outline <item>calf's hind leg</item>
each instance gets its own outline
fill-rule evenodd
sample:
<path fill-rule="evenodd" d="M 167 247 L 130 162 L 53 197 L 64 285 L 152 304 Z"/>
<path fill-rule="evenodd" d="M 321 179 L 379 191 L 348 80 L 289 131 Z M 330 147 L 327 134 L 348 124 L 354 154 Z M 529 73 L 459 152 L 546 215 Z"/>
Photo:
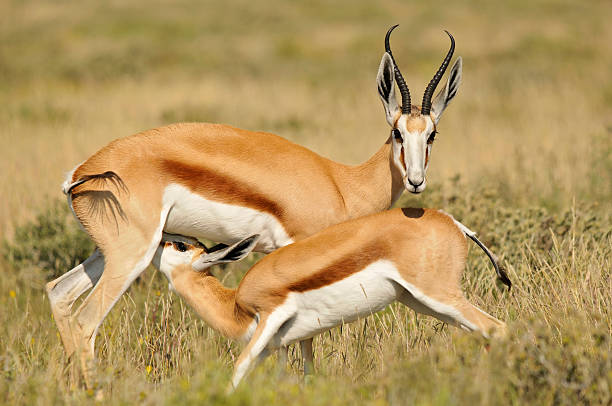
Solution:
<path fill-rule="evenodd" d="M 473 325 L 478 326 L 476 330 L 482 333 L 486 338 L 491 334 L 497 337 L 503 337 L 506 333 L 506 324 L 503 322 L 492 316 L 470 303 L 464 298 L 456 305 L 459 310 L 465 319 L 469 320 Z"/>
<path fill-rule="evenodd" d="M 436 299 L 427 296 L 419 292 L 412 293 L 406 289 L 400 296 L 398 300 L 419 313 L 429 315 L 449 324 L 462 328 L 469 331 L 479 331 L 483 336 L 488 338 L 491 331 L 495 331 L 495 335 L 503 335 L 505 332 L 505 323 L 495 318 L 468 302 L 463 295 L 453 297 L 452 299 Z"/>

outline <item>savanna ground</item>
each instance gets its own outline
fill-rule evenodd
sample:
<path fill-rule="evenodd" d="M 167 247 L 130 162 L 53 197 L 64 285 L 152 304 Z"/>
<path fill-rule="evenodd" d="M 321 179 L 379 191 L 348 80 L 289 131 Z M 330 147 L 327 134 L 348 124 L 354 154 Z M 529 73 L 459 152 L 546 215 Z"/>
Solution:
<path fill-rule="evenodd" d="M 416 101 L 446 52 L 449 41 L 441 29 L 452 31 L 458 41 L 456 55 L 464 56 L 464 83 L 440 124 L 428 175 L 429 187 L 420 197 L 404 195 L 398 205 L 441 207 L 472 228 L 501 257 L 515 286 L 510 293 L 497 286 L 488 259 L 477 249 L 471 249 L 463 286 L 471 301 L 509 324 L 508 338 L 492 341 L 488 352 L 485 341 L 396 305 L 367 319 L 332 330 L 315 340 L 316 374 L 306 386 L 299 381 L 299 350 L 292 349 L 288 376 L 280 376 L 273 359 L 256 369 L 230 398 L 223 394 L 240 347 L 213 332 L 167 289 L 165 279 L 150 269 L 125 295 L 100 329 L 97 345 L 105 403 L 278 404 L 610 404 L 612 400 L 612 255 L 612 80 L 612 4 L 608 1 L 410 2 L 253 2 L 139 1 L 135 2 L 0 1 L 0 186 L 0 239 L 4 240 L 0 262 L 0 402 L 14 404 L 94 403 L 92 393 L 69 385 L 63 352 L 43 289 L 44 281 L 69 269 L 93 249 L 67 212 L 59 187 L 65 172 L 114 138 L 177 121 L 209 121 L 274 132 L 336 160 L 354 164 L 364 160 L 383 143 L 389 132 L 374 84 L 387 27 L 401 23 L 392 40 L 395 55 Z M 217 271 L 228 286 L 235 286 L 256 257 Z"/>

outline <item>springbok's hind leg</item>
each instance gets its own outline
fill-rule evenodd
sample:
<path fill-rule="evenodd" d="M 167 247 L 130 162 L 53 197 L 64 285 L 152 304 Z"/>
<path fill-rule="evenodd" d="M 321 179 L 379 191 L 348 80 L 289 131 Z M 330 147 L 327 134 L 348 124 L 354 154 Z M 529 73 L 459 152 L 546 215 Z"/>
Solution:
<path fill-rule="evenodd" d="M 71 357 L 75 350 L 74 343 L 69 321 L 72 307 L 77 299 L 85 292 L 97 283 L 104 269 L 104 259 L 100 251 L 96 249 L 93 254 L 82 263 L 61 276 L 46 284 L 46 290 L 50 303 L 50 305 L 67 357 Z"/>
<path fill-rule="evenodd" d="M 98 282 L 71 317 L 70 324 L 75 343 L 75 349 L 79 358 L 86 385 L 91 388 L 93 384 L 93 377 L 95 340 L 98 329 L 106 316 L 121 296 L 138 276 L 142 273 L 151 262 L 161 240 L 163 230 L 170 207 L 163 207 L 158 224 L 152 224 L 144 219 L 140 219 L 135 215 L 130 217 L 131 221 L 122 223 L 114 230 L 107 227 L 92 227 L 88 232 L 97 243 L 104 256 L 104 271 Z"/>
<path fill-rule="evenodd" d="M 106 316 L 121 296 L 138 276 L 144 271 L 149 264 L 161 239 L 161 230 L 154 237 L 147 240 L 144 236 L 130 235 L 126 233 L 121 234 L 112 248 L 104 251 L 105 264 L 104 271 L 98 282 L 70 319 L 70 324 L 86 384 L 90 389 L 93 385 L 93 377 L 95 340 L 98 329 Z"/>
<path fill-rule="evenodd" d="M 464 296 L 456 296 L 451 299 L 444 300 L 431 298 L 421 294 L 418 299 L 407 290 L 400 295 L 399 300 L 419 313 L 429 315 L 449 324 L 462 328 L 469 331 L 476 331 L 488 338 L 493 331 L 497 337 L 505 333 L 505 323 L 488 314 L 467 301 Z"/>

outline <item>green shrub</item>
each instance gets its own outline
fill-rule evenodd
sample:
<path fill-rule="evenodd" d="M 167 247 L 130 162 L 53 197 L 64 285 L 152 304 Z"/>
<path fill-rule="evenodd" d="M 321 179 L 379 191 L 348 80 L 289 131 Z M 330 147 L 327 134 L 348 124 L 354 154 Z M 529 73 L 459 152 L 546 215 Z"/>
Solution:
<path fill-rule="evenodd" d="M 59 276 L 83 261 L 92 253 L 95 247 L 86 233 L 81 230 L 65 202 L 56 199 L 37 215 L 35 219 L 17 227 L 12 241 L 5 240 L 0 247 L 0 251 L 6 262 L 16 270 L 30 272 L 43 272 L 46 279 L 52 279 Z"/>
<path fill-rule="evenodd" d="M 436 336 L 435 343 L 428 351 L 415 355 L 413 359 L 400 360 L 392 364 L 387 377 L 389 381 L 389 397 L 392 404 L 533 404 L 544 405 L 609 404 L 612 400 L 612 363 L 610 338 L 607 325 L 603 320 L 589 321 L 581 314 L 574 312 L 569 319 L 561 322 L 556 332 L 542 320 L 532 319 L 515 322 L 506 339 L 493 341 L 487 351 L 483 350 L 484 340 L 474 335 L 456 335 L 453 340 L 453 351 L 449 352 L 442 339 Z"/>

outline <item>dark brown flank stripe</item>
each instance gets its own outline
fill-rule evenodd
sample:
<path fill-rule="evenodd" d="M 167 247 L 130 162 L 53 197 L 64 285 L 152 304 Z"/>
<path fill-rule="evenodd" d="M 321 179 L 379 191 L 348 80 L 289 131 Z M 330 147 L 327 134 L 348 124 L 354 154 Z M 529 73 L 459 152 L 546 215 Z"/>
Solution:
<path fill-rule="evenodd" d="M 355 273 L 359 272 L 372 263 L 387 256 L 388 252 L 388 245 L 378 242 L 373 245 L 368 246 L 362 251 L 357 254 L 350 254 L 338 260 L 305 279 L 295 282 L 288 287 L 289 291 L 298 292 L 302 292 L 321 288 L 339 281 L 350 276 Z"/>
<path fill-rule="evenodd" d="M 202 166 L 189 165 L 182 162 L 169 160 L 161 160 L 161 168 L 164 172 L 169 174 L 191 190 L 207 198 L 229 204 L 236 204 L 241 205 L 261 211 L 266 212 L 276 217 L 279 221 L 283 222 L 283 210 L 277 203 L 268 199 L 250 186 L 234 178 L 230 178 Z"/>

